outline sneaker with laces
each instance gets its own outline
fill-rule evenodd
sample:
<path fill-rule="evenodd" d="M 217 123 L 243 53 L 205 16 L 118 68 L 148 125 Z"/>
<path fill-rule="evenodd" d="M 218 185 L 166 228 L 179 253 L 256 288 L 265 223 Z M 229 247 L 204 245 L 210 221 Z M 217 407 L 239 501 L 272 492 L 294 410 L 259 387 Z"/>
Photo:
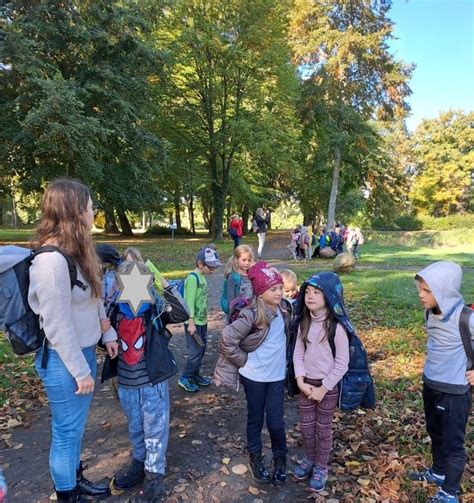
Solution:
<path fill-rule="evenodd" d="M 189 392 L 194 393 L 199 391 L 199 387 L 189 379 L 185 377 L 181 377 L 178 381 L 178 385 L 186 391 Z"/>
<path fill-rule="evenodd" d="M 441 489 L 439 489 L 438 493 L 434 496 L 428 499 L 426 503 L 457 503 L 460 501 L 458 496 L 447 493 Z"/>
<path fill-rule="evenodd" d="M 311 492 L 320 492 L 324 491 L 325 487 L 328 477 L 328 470 L 322 468 L 318 466 L 313 467 L 313 472 L 309 483 L 308 490 Z"/>
<path fill-rule="evenodd" d="M 199 386 L 210 386 L 212 382 L 209 378 L 198 375 L 198 376 L 193 379 L 193 383 Z"/>
<path fill-rule="evenodd" d="M 432 468 L 427 468 L 426 470 L 419 472 L 410 472 L 408 476 L 409 476 L 410 480 L 414 481 L 425 482 L 436 485 L 440 487 L 444 481 L 444 477 L 440 477 L 434 474 Z"/>
<path fill-rule="evenodd" d="M 293 478 L 298 481 L 302 481 L 308 479 L 312 475 L 314 466 L 314 462 L 310 461 L 309 459 L 305 457 L 300 464 L 295 467 L 293 471 Z"/>

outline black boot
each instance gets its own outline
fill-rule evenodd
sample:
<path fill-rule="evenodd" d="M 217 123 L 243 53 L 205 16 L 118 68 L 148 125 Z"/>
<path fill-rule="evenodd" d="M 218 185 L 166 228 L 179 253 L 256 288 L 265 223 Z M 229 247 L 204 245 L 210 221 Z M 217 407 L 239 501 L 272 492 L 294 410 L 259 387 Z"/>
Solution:
<path fill-rule="evenodd" d="M 262 453 L 257 454 L 249 454 L 249 466 L 253 479 L 257 482 L 261 484 L 267 484 L 271 482 L 270 476 L 267 470 L 264 465 Z"/>
<path fill-rule="evenodd" d="M 144 463 L 143 461 L 139 461 L 135 459 L 132 459 L 132 463 L 126 472 L 122 472 L 116 475 L 114 479 L 114 484 L 117 488 L 122 489 L 126 489 L 134 487 L 141 484 L 145 478 Z"/>
<path fill-rule="evenodd" d="M 59 503 L 82 503 L 86 501 L 82 497 L 78 487 L 77 486 L 73 489 L 68 491 L 57 491 L 56 489 L 57 501 Z"/>
<path fill-rule="evenodd" d="M 145 474 L 145 479 L 143 484 L 143 488 L 139 495 L 144 498 L 147 503 L 156 503 L 160 500 L 164 493 L 163 476 L 162 474 L 153 473 L 146 471 Z"/>
<path fill-rule="evenodd" d="M 287 482 L 286 463 L 286 456 L 275 456 L 273 459 L 273 467 L 272 482 L 276 485 L 283 485 Z"/>
<path fill-rule="evenodd" d="M 77 472 L 77 485 L 81 494 L 86 496 L 90 496 L 96 498 L 103 498 L 109 496 L 110 494 L 109 486 L 106 484 L 97 484 L 90 481 L 84 477 L 83 472 L 84 469 L 81 461 L 79 468 Z"/>

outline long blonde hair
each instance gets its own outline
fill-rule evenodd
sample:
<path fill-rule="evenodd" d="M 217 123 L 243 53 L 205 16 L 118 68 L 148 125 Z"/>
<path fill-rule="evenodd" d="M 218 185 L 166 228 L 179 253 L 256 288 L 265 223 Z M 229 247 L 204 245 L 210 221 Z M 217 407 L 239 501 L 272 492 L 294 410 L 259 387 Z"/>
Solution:
<path fill-rule="evenodd" d="M 255 262 L 254 253 L 252 247 L 244 244 L 245 245 L 240 245 L 236 247 L 233 251 L 233 255 L 229 259 L 226 265 L 224 272 L 224 277 L 226 277 L 233 272 L 239 273 L 239 267 L 238 260 L 243 254 L 247 253 L 251 256 L 252 266 Z"/>
<path fill-rule="evenodd" d="M 49 242 L 56 245 L 74 259 L 91 288 L 93 296 L 101 297 L 101 271 L 100 262 L 96 253 L 91 234 L 84 217 L 90 197 L 89 188 L 78 181 L 66 178 L 61 178 L 53 181 L 44 192 L 41 208 L 41 219 L 36 229 L 36 233 L 32 243 L 35 248 L 41 247 Z"/>
<path fill-rule="evenodd" d="M 260 296 L 256 296 L 252 301 L 249 307 L 244 308 L 247 309 L 251 309 L 256 312 L 256 315 L 254 324 L 256 328 L 261 329 L 267 328 L 270 324 L 266 314 L 267 308 L 265 303 Z"/>

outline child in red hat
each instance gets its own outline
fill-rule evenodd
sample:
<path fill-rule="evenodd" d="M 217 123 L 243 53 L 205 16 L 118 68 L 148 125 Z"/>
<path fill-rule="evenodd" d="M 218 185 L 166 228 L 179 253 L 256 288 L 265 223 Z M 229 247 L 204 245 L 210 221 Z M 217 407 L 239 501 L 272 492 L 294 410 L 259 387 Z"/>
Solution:
<path fill-rule="evenodd" d="M 256 482 L 264 484 L 271 482 L 279 486 L 286 482 L 286 462 L 287 448 L 283 413 L 285 380 L 287 367 L 286 352 L 290 312 L 283 297 L 283 281 L 279 271 L 262 260 L 248 270 L 248 277 L 251 281 L 255 297 L 251 305 L 243 309 L 235 321 L 225 327 L 219 342 L 220 356 L 217 363 L 214 375 L 215 384 L 238 389 L 240 380 L 245 390 L 248 411 L 247 424 L 247 448 L 249 455 L 249 466 L 253 477 Z M 270 435 L 273 454 L 273 472 L 271 476 L 263 463 L 261 434 L 265 418 Z"/>

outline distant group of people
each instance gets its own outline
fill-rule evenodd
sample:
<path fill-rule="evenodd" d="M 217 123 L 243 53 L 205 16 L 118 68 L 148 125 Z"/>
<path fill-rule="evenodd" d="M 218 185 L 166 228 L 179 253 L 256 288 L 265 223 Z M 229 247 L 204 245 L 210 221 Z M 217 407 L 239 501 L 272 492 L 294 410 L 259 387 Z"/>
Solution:
<path fill-rule="evenodd" d="M 359 227 L 347 226 L 338 223 L 333 226 L 332 230 L 328 231 L 325 225 L 320 227 L 318 236 L 315 234 L 313 225 L 306 226 L 302 225 L 297 225 L 291 232 L 290 242 L 287 247 L 289 250 L 293 259 L 298 260 L 306 260 L 317 257 L 328 258 L 334 257 L 344 251 L 344 245 L 346 246 L 347 252 L 353 255 L 356 259 L 360 259 L 360 247 L 364 242 L 364 237 Z"/>
<path fill-rule="evenodd" d="M 258 236 L 258 245 L 257 254 L 258 258 L 262 258 L 263 249 L 265 244 L 266 236 L 270 219 L 270 213 L 263 210 L 263 208 L 258 208 L 252 223 L 252 231 Z M 243 234 L 243 219 L 237 214 L 233 214 L 231 217 L 228 230 L 229 234 L 234 242 L 234 248 L 240 245 Z"/>

